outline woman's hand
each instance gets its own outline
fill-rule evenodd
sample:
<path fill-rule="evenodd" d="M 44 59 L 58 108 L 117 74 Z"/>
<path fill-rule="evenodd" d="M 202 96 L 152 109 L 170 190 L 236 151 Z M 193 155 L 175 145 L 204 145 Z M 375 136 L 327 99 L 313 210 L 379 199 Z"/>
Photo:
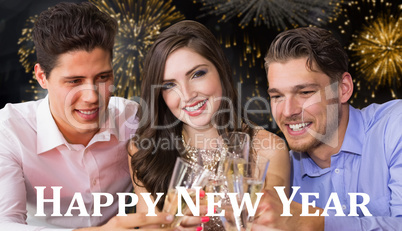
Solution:
<path fill-rule="evenodd" d="M 135 226 L 140 228 L 137 230 L 148 230 L 141 227 L 152 225 L 158 225 L 158 227 L 163 224 L 170 224 L 173 220 L 174 216 L 166 213 L 160 213 L 155 216 L 146 216 L 146 213 L 136 213 L 134 214 L 127 214 L 127 216 L 116 216 L 112 218 L 104 225 L 99 227 L 95 227 L 87 228 L 77 229 L 77 231 L 119 231 L 134 230 Z M 173 229 L 159 229 L 165 231 L 174 230 Z M 157 229 L 151 229 L 154 230 L 159 230 Z"/>

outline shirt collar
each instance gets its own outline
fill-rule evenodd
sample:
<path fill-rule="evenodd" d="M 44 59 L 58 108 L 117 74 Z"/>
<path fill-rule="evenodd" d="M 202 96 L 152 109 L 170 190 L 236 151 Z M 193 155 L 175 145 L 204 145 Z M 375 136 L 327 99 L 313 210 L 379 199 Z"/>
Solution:
<path fill-rule="evenodd" d="M 365 138 L 364 122 L 361 114 L 360 110 L 356 109 L 349 105 L 349 119 L 347 128 L 343 141 L 340 151 L 352 153 L 360 155 L 362 155 L 362 152 L 363 142 Z"/>
<path fill-rule="evenodd" d="M 112 135 L 116 137 L 116 138 L 119 137 L 119 130 L 115 122 L 116 114 L 115 116 L 115 111 L 109 106 L 108 110 L 105 116 L 105 122 L 101 123 L 101 127 L 98 133 L 95 134 L 95 135 L 91 140 L 88 145 L 89 146 L 94 143 L 102 141 L 110 141 Z"/>
<path fill-rule="evenodd" d="M 347 129 L 344 138 L 340 151 L 340 152 L 344 152 L 362 155 L 362 149 L 364 138 L 365 133 L 364 128 L 364 122 L 360 110 L 356 109 L 349 105 L 349 117 Z M 303 177 L 307 175 L 311 177 L 319 176 L 329 172 L 331 168 L 322 169 L 316 165 L 314 161 L 310 157 L 307 153 L 298 153 L 300 160 L 301 167 L 300 165 L 301 176 Z M 293 152 L 293 156 L 296 152 Z"/>
<path fill-rule="evenodd" d="M 37 128 L 37 153 L 40 154 L 50 150 L 66 143 L 65 139 L 59 130 L 51 114 L 49 104 L 48 96 L 46 96 L 39 105 L 36 112 Z"/>
<path fill-rule="evenodd" d="M 298 155 L 298 158 L 300 158 L 300 172 L 303 179 L 304 176 L 317 177 L 323 175 L 330 171 L 330 168 L 321 169 L 310 157 L 307 153 L 300 153 L 291 151 L 293 155 Z"/>
<path fill-rule="evenodd" d="M 75 150 L 77 145 L 72 145 L 67 142 L 57 126 L 52 115 L 50 111 L 48 95 L 42 101 L 38 107 L 36 114 L 37 120 L 37 153 L 40 154 L 48 151 L 62 145 L 66 145 L 70 150 Z M 111 134 L 118 138 L 119 134 L 119 130 L 115 123 L 115 111 L 109 107 L 107 113 L 105 117 L 105 122 L 101 126 L 100 130 L 91 140 L 88 145 L 89 146 L 94 143 L 104 141 L 109 141 L 111 138 Z"/>

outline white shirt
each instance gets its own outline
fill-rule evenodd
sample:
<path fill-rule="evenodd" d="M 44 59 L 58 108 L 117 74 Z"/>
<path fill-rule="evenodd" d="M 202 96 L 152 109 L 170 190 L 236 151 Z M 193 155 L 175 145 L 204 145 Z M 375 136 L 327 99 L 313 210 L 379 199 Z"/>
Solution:
<path fill-rule="evenodd" d="M 122 98 L 114 97 L 110 99 L 107 118 L 100 130 L 92 139 L 86 147 L 80 144 L 69 144 L 60 132 L 50 112 L 48 101 L 47 97 L 41 100 L 17 104 L 7 104 L 0 112 L 0 230 L 56 230 L 66 228 L 76 228 L 97 226 L 103 224 L 117 213 L 117 192 L 130 192 L 132 187 L 127 160 L 127 142 L 137 129 L 138 123 L 135 117 L 138 107 L 137 103 Z M 37 198 L 35 186 L 45 186 L 44 199 L 53 199 L 52 186 L 62 186 L 60 193 L 60 212 L 64 215 L 68 209 L 75 193 L 81 193 L 86 210 L 90 216 L 77 216 L 81 212 L 77 209 L 71 209 L 73 216 L 50 216 L 53 212 L 53 203 L 44 202 L 44 217 L 34 216 L 37 212 L 36 204 Z M 110 206 L 101 209 L 102 216 L 92 216 L 94 203 L 93 194 L 101 192 L 113 194 L 114 203 Z M 77 202 L 73 206 L 77 207 Z"/>

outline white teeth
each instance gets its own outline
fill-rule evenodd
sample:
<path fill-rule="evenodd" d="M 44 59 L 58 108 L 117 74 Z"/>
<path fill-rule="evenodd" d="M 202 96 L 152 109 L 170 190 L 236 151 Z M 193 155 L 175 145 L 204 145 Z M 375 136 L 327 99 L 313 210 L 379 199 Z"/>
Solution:
<path fill-rule="evenodd" d="M 309 123 L 301 123 L 299 124 L 289 124 L 289 127 L 294 131 L 299 131 L 305 128 Z"/>
<path fill-rule="evenodd" d="M 96 109 L 92 111 L 83 111 L 79 110 L 80 113 L 87 115 L 93 114 L 98 110 Z"/>
<path fill-rule="evenodd" d="M 194 106 L 190 107 L 185 107 L 184 109 L 190 112 L 192 112 L 197 110 L 203 106 L 206 102 L 208 100 L 205 100 L 201 102 Z"/>

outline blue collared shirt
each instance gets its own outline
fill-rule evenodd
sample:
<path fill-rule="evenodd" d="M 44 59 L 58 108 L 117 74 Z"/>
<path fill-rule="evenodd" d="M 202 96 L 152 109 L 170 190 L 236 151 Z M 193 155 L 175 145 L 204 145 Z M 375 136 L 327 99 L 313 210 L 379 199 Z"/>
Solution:
<path fill-rule="evenodd" d="M 309 202 L 316 201 L 316 207 L 324 208 L 332 192 L 337 193 L 343 212 L 346 216 L 334 216 L 336 209 L 328 209 L 329 216 L 325 217 L 325 230 L 402 230 L 402 100 L 395 100 L 382 104 L 373 104 L 361 110 L 356 109 L 350 106 L 348 127 L 340 151 L 331 157 L 331 166 L 322 170 L 306 153 L 299 153 L 291 151 L 291 155 L 293 163 L 293 186 L 300 186 L 293 201 L 302 203 L 301 193 L 319 193 L 319 198 L 309 196 Z M 348 193 L 365 193 L 371 198 L 366 207 L 373 216 L 364 216 L 361 210 L 357 209 L 358 217 L 347 216 L 350 212 L 350 197 Z M 357 196 L 357 203 L 362 203 L 363 197 Z M 334 208 L 333 202 L 330 206 Z"/>

